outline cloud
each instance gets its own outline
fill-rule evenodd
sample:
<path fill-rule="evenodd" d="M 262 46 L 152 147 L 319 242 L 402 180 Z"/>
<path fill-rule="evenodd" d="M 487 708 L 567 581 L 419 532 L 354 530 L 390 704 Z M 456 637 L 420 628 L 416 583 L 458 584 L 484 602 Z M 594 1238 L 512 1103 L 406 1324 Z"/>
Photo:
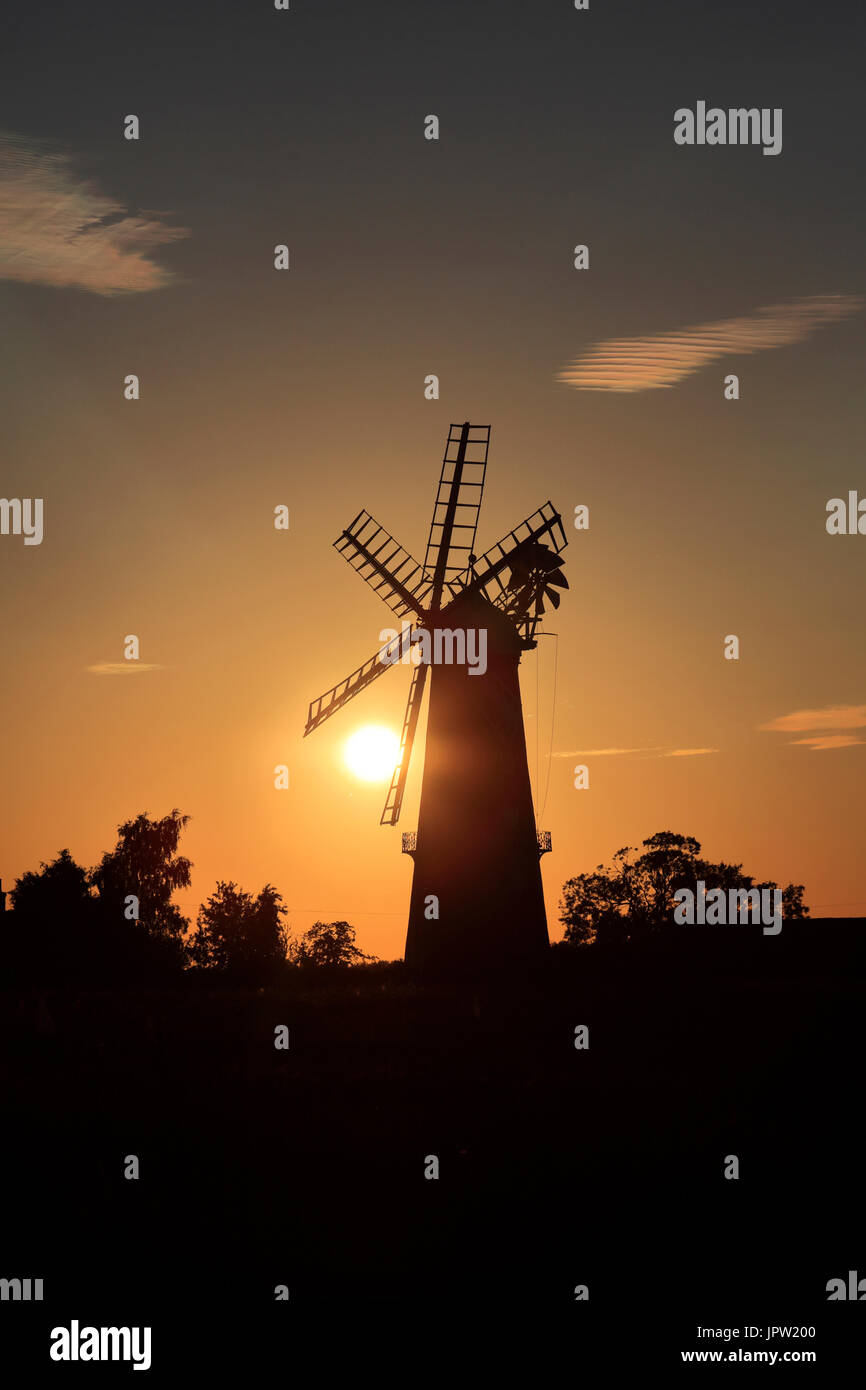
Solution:
<path fill-rule="evenodd" d="M 103 675 L 124 675 L 156 670 L 164 669 L 161 665 L 152 663 L 143 663 L 139 661 L 122 661 L 120 662 L 104 662 L 89 666 L 84 669 L 88 672 Z"/>
<path fill-rule="evenodd" d="M 558 380 L 577 389 L 626 393 L 672 387 L 713 360 L 728 355 L 745 355 L 802 342 L 819 328 L 856 312 L 864 304 L 861 297 L 841 294 L 808 297 L 757 309 L 741 317 L 695 325 L 636 338 L 605 340 L 592 348 L 556 376 Z"/>
<path fill-rule="evenodd" d="M 825 751 L 831 749 L 852 746 L 866 745 L 866 740 L 860 739 L 848 734 L 815 734 L 810 737 L 791 741 L 791 746 L 797 746 L 802 745 L 807 746 L 813 751 Z"/>
<path fill-rule="evenodd" d="M 615 748 L 608 748 L 585 750 L 570 750 L 555 752 L 551 756 L 559 758 L 584 757 L 617 756 L 638 753 L 657 752 L 657 749 L 649 748 Z"/>
<path fill-rule="evenodd" d="M 639 748 L 608 748 L 585 750 L 575 750 L 554 752 L 552 756 L 557 758 L 619 756 L 638 754 L 644 754 L 655 755 L 659 757 L 677 757 L 694 756 L 719 752 L 714 748 L 668 749 L 660 746 Z"/>
<path fill-rule="evenodd" d="M 850 730 L 866 728 L 866 704 L 856 705 L 837 705 L 818 710 L 802 710 L 778 717 L 757 727 L 761 730 L 784 732 L 799 732 L 812 731 L 808 737 L 790 741 L 791 746 L 805 746 L 814 751 L 825 751 L 836 748 L 865 745 L 866 741 L 848 732 L 840 733 L 822 732 L 828 730 Z"/>
<path fill-rule="evenodd" d="M 0 278 L 61 288 L 74 287 L 107 296 L 148 291 L 169 285 L 176 277 L 149 258 L 157 248 L 189 235 L 186 229 L 165 225 L 166 213 L 129 210 L 76 172 L 70 157 L 34 140 L 0 133 Z"/>
<path fill-rule="evenodd" d="M 788 732 L 797 732 L 811 730 L 850 729 L 866 727 L 866 704 L 859 705 L 837 705 L 818 710 L 802 710 L 778 717 L 757 727 L 761 730 Z"/>

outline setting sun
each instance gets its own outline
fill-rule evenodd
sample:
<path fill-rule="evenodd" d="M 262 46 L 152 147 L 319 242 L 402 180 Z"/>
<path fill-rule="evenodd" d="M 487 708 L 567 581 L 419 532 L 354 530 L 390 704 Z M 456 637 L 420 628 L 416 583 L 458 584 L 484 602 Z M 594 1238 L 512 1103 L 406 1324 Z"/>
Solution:
<path fill-rule="evenodd" d="M 347 740 L 344 750 L 345 763 L 355 776 L 366 781 L 384 781 L 389 778 L 397 762 L 399 754 L 399 739 L 393 731 L 382 726 L 368 725 L 358 730 Z"/>

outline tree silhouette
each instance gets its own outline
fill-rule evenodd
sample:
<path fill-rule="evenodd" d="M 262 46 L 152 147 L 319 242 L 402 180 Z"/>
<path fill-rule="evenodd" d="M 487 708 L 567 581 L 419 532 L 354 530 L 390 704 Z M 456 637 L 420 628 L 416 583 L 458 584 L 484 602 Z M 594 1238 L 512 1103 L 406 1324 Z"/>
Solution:
<path fill-rule="evenodd" d="M 804 885 L 796 885 L 790 882 L 783 890 L 783 920 L 790 920 L 809 918 L 809 908 L 803 903 Z"/>
<path fill-rule="evenodd" d="M 317 921 L 305 932 L 290 942 L 288 950 L 289 961 L 299 966 L 320 968 L 352 966 L 364 961 L 372 961 L 374 957 L 364 954 L 355 944 L 355 928 L 345 921 L 323 922 Z"/>
<path fill-rule="evenodd" d="M 118 840 L 114 850 L 106 853 L 90 875 L 90 880 L 97 889 L 106 913 L 126 921 L 126 899 L 132 895 L 138 898 L 138 921 L 152 936 L 174 943 L 179 951 L 189 923 L 171 899 L 175 890 L 189 887 L 191 866 L 189 859 L 176 854 L 180 835 L 190 818 L 175 809 L 160 820 L 151 820 L 145 812 L 118 827 Z"/>
<path fill-rule="evenodd" d="M 287 943 L 281 918 L 286 912 L 281 896 L 273 886 L 267 884 L 255 898 L 237 887 L 236 883 L 219 881 L 215 891 L 199 910 L 195 929 L 188 943 L 189 958 L 196 966 L 245 976 L 272 971 L 286 960 Z"/>
<path fill-rule="evenodd" d="M 4 963 L 16 972 L 53 977 L 64 977 L 101 968 L 102 942 L 98 929 L 98 915 L 95 901 L 91 894 L 87 871 L 75 862 L 68 849 L 63 849 L 52 862 L 42 862 L 39 872 L 27 871 L 17 880 L 10 896 L 12 911 L 9 923 L 12 929 L 4 942 Z"/>
<path fill-rule="evenodd" d="M 713 863 L 701 858 L 701 845 L 695 838 L 668 831 L 658 832 L 643 841 L 643 853 L 629 846 L 617 851 L 609 868 L 600 864 L 594 872 L 579 875 L 564 883 L 559 918 L 565 927 L 564 940 L 571 944 L 589 944 L 597 939 L 626 940 L 673 924 L 676 892 L 684 887 L 695 891 L 697 880 L 703 880 L 709 887 L 725 889 L 777 889 L 777 884 L 767 881 L 756 884 L 752 877 L 743 873 L 741 864 Z M 803 902 L 804 885 L 789 884 L 782 892 L 783 918 L 805 917 L 809 913 Z"/>
<path fill-rule="evenodd" d="M 5 961 L 17 974 L 44 981 L 98 980 L 103 983 L 162 978 L 180 968 L 183 950 L 173 938 L 153 935 L 124 914 L 122 901 L 93 893 L 91 876 L 64 848 L 52 862 L 42 864 L 39 872 L 28 871 L 20 877 L 12 891 L 8 933 L 4 945 Z"/>
<path fill-rule="evenodd" d="M 93 904 L 87 871 L 75 862 L 68 849 L 62 849 L 54 860 L 49 863 L 42 861 L 39 872 L 27 871 L 16 882 L 11 894 L 11 904 L 18 920 L 65 922 L 67 926 L 71 924 L 70 919 L 78 919 Z"/>

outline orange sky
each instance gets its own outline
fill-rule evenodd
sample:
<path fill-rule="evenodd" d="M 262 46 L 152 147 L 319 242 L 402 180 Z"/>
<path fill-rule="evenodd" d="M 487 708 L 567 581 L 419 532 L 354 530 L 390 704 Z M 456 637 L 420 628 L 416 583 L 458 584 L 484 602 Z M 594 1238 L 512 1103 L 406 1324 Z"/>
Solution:
<path fill-rule="evenodd" d="M 415 826 L 421 762 L 417 749 L 400 827 L 378 826 L 385 786 L 360 783 L 343 766 L 344 740 L 364 722 L 400 727 L 410 672 L 398 666 L 305 741 L 306 704 L 371 653 L 391 615 L 329 545 L 363 504 L 417 555 L 422 552 L 448 422 L 469 412 L 460 403 L 414 401 L 381 417 L 372 404 L 300 420 L 279 403 L 258 421 L 256 456 L 235 476 L 249 421 L 219 402 L 213 420 L 178 423 L 179 403 L 109 408 L 97 427 L 85 405 L 69 409 L 66 448 L 102 462 L 109 482 L 123 447 L 122 493 L 83 490 L 74 473 L 51 479 L 42 547 L 4 537 L 3 562 L 16 584 L 15 625 L 6 625 L 3 884 L 66 845 L 84 864 L 96 861 L 122 818 L 177 806 L 193 815 L 184 847 L 195 863 L 191 907 L 225 876 L 252 890 L 271 880 L 285 896 L 295 928 L 339 915 L 355 923 L 363 948 L 389 958 L 402 952 L 412 862 L 400 854 L 399 833 Z M 553 832 L 554 851 L 542 861 L 552 936 L 561 882 L 661 828 L 695 834 L 710 856 L 743 862 L 755 875 L 804 882 L 815 914 L 857 915 L 866 908 L 858 871 L 864 792 L 862 744 L 817 752 L 795 743 L 804 733 L 761 731 L 758 726 L 797 710 L 857 703 L 864 686 L 858 538 L 829 538 L 822 523 L 826 487 L 808 477 L 808 449 L 821 420 L 791 421 L 755 443 L 751 407 L 724 405 L 715 380 L 693 386 L 686 417 L 674 392 L 643 396 L 629 419 L 615 399 L 580 396 L 548 382 L 535 389 L 548 415 L 544 431 L 492 385 L 473 390 L 472 418 L 494 424 L 479 544 L 484 547 L 550 496 L 567 520 L 579 502 L 590 506 L 590 531 L 571 531 L 565 566 L 571 586 L 559 611 L 554 757 L 550 759 L 554 642 L 521 664 L 530 766 L 536 783 L 536 679 L 541 699 L 541 782 L 550 784 L 542 825 Z M 160 668 L 124 676 L 92 674 L 86 667 L 122 658 L 122 638 L 133 631 L 141 640 L 141 660 Z M 788 492 L 751 469 L 750 448 L 788 458 Z M 272 508 L 283 501 L 292 509 L 289 533 L 272 530 Z M 723 637 L 733 631 L 742 639 L 739 663 L 723 660 Z M 589 764 L 590 791 L 573 789 L 573 766 Z M 290 766 L 290 790 L 273 789 L 273 766 Z M 717 749 L 711 753 L 669 757 L 683 749 Z"/>

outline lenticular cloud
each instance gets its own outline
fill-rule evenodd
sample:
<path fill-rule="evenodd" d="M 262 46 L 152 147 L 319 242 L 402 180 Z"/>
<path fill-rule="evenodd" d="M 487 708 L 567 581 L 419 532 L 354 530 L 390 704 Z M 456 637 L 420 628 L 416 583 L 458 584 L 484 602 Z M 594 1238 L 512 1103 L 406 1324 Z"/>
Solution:
<path fill-rule="evenodd" d="M 782 304 L 759 308 L 747 315 L 634 338 L 607 340 L 596 345 L 557 375 L 557 379 L 577 389 L 626 393 L 672 387 L 714 359 L 729 355 L 746 355 L 803 341 L 817 329 L 854 313 L 863 302 L 859 297 L 841 294 L 803 298 Z"/>
<path fill-rule="evenodd" d="M 70 157 L 25 138 L 0 134 L 0 278 L 57 287 L 73 287 L 108 296 L 163 288 L 173 280 L 172 274 L 149 258 L 156 248 L 189 235 L 185 229 L 165 225 L 165 214 L 153 212 L 132 213 L 75 171 Z"/>

